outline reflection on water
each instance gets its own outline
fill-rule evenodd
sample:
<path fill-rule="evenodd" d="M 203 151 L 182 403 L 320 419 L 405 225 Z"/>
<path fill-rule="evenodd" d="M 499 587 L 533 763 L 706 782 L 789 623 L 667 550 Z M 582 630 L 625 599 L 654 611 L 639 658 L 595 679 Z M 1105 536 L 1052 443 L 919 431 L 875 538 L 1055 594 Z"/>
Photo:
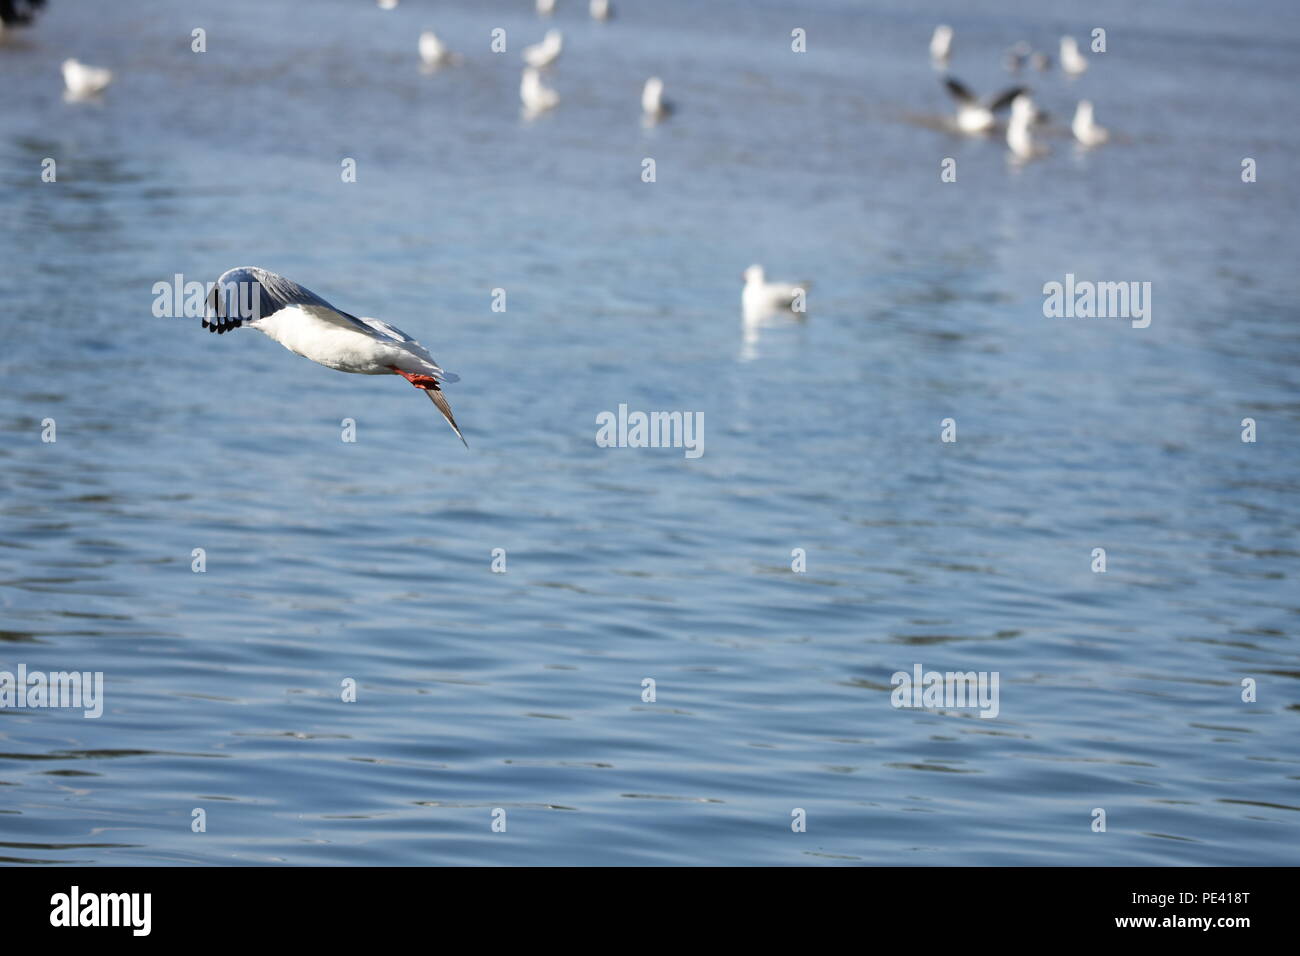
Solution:
<path fill-rule="evenodd" d="M 297 7 L 209 0 L 171 11 L 128 0 L 100 9 L 56 2 L 36 29 L 0 49 L 9 106 L 0 136 L 0 669 L 103 671 L 106 712 L 0 709 L 0 860 L 28 863 L 929 863 L 1040 864 L 1295 863 L 1300 665 L 1295 643 L 1297 314 L 1290 282 L 1298 187 L 1277 173 L 1240 183 L 1239 156 L 1283 170 L 1297 132 L 1275 122 L 1298 29 L 1292 18 L 1189 11 L 1175 29 L 1156 12 L 1107 1 L 1095 13 L 1127 39 L 1076 82 L 1032 73 L 1036 101 L 1060 120 L 1086 94 L 1114 135 L 1106 146 L 1075 156 L 1058 121 L 1039 132 L 1052 154 L 1012 172 L 1002 135 L 965 138 L 941 128 L 951 106 L 925 55 L 934 17 L 806 4 L 807 55 L 787 54 L 789 27 L 773 10 L 672 0 L 599 24 L 558 12 L 566 49 L 547 80 L 563 99 L 536 123 L 519 122 L 519 60 L 486 53 L 478 4 L 443 5 L 435 26 L 462 63 L 422 72 L 416 50 L 424 14 L 328 0 L 329 14 L 305 23 Z M 289 275 L 345 309 L 404 327 L 463 377 L 451 398 L 471 444 L 467 453 L 404 384 L 316 368 L 250 331 L 210 337 L 193 320 L 152 317 L 153 283 L 255 264 Z M 951 68 L 979 90 L 1007 85 L 998 59 L 1022 35 L 1053 43 L 1060 29 L 1033 5 L 1007 0 L 982 19 L 966 12 Z M 1065 276 L 1153 283 L 1153 324 L 1043 318 L 1042 286 Z M 703 413 L 708 452 L 596 447 L 596 415 L 619 406 Z M 998 671 L 1000 713 L 890 707 L 894 671 Z M 815 280 L 807 315 L 738 316 L 743 267 Z M 57 64 L 73 54 L 116 71 L 97 102 L 64 103 Z M 646 127 L 640 99 L 647 77 L 661 74 L 678 110 Z M 540 35 L 524 6 L 491 12 L 513 39 Z M 208 55 L 173 42 L 203 21 L 225 25 Z M 808 810 L 808 833 L 789 831 L 792 807 Z M 1091 832 L 1094 807 L 1107 809 L 1108 833 Z M 1224 34 L 1252 55 L 1222 54 Z"/>

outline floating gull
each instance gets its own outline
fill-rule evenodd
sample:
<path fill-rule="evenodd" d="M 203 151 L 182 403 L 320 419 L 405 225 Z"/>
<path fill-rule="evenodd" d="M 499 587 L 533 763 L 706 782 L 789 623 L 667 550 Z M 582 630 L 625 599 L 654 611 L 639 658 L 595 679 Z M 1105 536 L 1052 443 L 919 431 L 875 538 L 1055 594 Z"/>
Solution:
<path fill-rule="evenodd" d="M 1090 147 L 1099 145 L 1106 142 L 1110 136 L 1107 129 L 1095 123 L 1093 116 L 1093 106 L 1090 100 L 1081 100 L 1078 104 L 1072 123 L 1072 130 L 1076 138 L 1082 145 Z"/>
<path fill-rule="evenodd" d="M 953 29 L 944 23 L 935 28 L 930 43 L 930 58 L 937 63 L 944 63 L 950 58 L 953 35 Z"/>
<path fill-rule="evenodd" d="M 380 9 L 387 10 L 394 10 L 398 5 L 399 0 L 377 0 L 377 3 Z"/>
<path fill-rule="evenodd" d="M 1066 35 L 1061 37 L 1059 55 L 1060 64 L 1064 72 L 1071 75 L 1079 75 L 1086 71 L 1088 64 L 1087 60 L 1080 52 L 1074 37 Z"/>
<path fill-rule="evenodd" d="M 767 283 L 762 265 L 753 264 L 743 272 L 745 283 L 742 295 L 742 310 L 746 322 L 754 322 L 783 311 L 793 311 L 796 304 L 801 304 L 811 283 L 796 285 L 788 283 Z M 802 317 L 802 308 L 798 314 Z"/>
<path fill-rule="evenodd" d="M 350 374 L 399 374 L 429 397 L 464 444 L 465 440 L 442 393 L 440 384 L 458 381 L 458 377 L 443 370 L 424 347 L 402 331 L 375 318 L 359 318 L 339 310 L 297 283 L 259 267 L 242 267 L 229 270 L 220 277 L 209 296 L 202 326 L 219 334 L 246 325 L 264 333 L 288 349 L 324 366 Z"/>
<path fill-rule="evenodd" d="M 1047 154 L 1047 149 L 1033 140 L 1032 125 L 1046 117 L 1037 108 L 1027 93 L 1021 93 L 1014 98 L 1011 105 L 1011 114 L 1007 130 L 1007 142 L 1014 159 L 1022 161 Z"/>
<path fill-rule="evenodd" d="M 523 70 L 520 89 L 520 96 L 526 111 L 531 116 L 552 108 L 559 103 L 559 95 L 557 91 L 544 85 L 538 70 L 532 67 L 527 67 Z"/>
<path fill-rule="evenodd" d="M 594 19 L 602 21 L 609 19 L 612 14 L 609 2 L 609 0 L 590 0 L 589 9 L 590 16 Z"/>
<path fill-rule="evenodd" d="M 433 31 L 425 31 L 420 34 L 418 43 L 419 55 L 424 65 L 428 67 L 437 67 L 453 63 L 458 58 L 441 41 Z"/>
<path fill-rule="evenodd" d="M 88 97 L 100 93 L 110 85 L 114 74 L 108 69 L 85 65 L 74 59 L 70 58 L 62 62 L 62 72 L 68 95 L 74 98 Z"/>
<path fill-rule="evenodd" d="M 1016 87 L 1006 90 L 987 103 L 981 102 L 974 93 L 956 79 L 949 76 L 944 79 L 945 86 L 959 105 L 955 120 L 956 126 L 964 133 L 984 133 L 994 128 L 996 122 L 995 114 L 1009 107 L 1014 99 L 1022 93 L 1027 92 L 1024 87 Z"/>
<path fill-rule="evenodd" d="M 536 9 L 539 15 L 544 16 L 549 16 L 555 11 L 556 0 L 536 0 Z"/>
<path fill-rule="evenodd" d="M 647 120 L 654 121 L 667 116 L 673 109 L 673 105 L 663 99 L 663 82 L 659 77 L 655 76 L 648 79 L 643 87 L 642 100 L 643 114 Z"/>
<path fill-rule="evenodd" d="M 523 59 L 530 67 L 541 68 L 546 67 L 554 63 L 562 51 L 563 41 L 562 33 L 557 29 L 549 29 L 540 43 L 525 47 L 522 52 Z"/>

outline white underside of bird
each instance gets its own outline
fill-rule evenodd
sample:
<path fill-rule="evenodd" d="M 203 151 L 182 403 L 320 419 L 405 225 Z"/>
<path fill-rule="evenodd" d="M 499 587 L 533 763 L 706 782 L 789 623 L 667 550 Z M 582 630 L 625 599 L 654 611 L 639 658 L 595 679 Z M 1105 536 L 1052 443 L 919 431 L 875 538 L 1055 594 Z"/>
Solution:
<path fill-rule="evenodd" d="M 343 372 L 372 375 L 392 374 L 394 369 L 431 375 L 442 381 L 445 373 L 419 343 L 389 340 L 388 336 L 402 335 L 399 330 L 374 318 L 357 316 L 359 320 L 383 337 L 377 337 L 337 323 L 330 311 L 316 307 L 295 305 L 282 309 L 270 317 L 253 320 L 248 324 L 291 351 L 324 366 Z"/>
<path fill-rule="evenodd" d="M 463 442 L 463 436 L 441 391 L 441 384 L 457 382 L 459 377 L 442 369 L 423 345 L 396 327 L 375 318 L 354 316 L 339 310 L 297 283 L 258 267 L 241 267 L 224 272 L 212 290 L 202 325 L 219 334 L 244 325 L 261 332 L 290 351 L 326 367 L 347 373 L 373 375 L 398 374 L 427 394 Z"/>
<path fill-rule="evenodd" d="M 113 77 L 111 70 L 83 64 L 74 59 L 66 59 L 61 66 L 67 92 L 74 96 L 87 96 L 100 93 L 110 85 Z"/>
<path fill-rule="evenodd" d="M 986 132 L 992 129 L 996 123 L 996 118 L 992 111 L 985 106 L 977 104 L 972 106 L 964 105 L 960 106 L 956 118 L 956 124 L 961 131 L 971 133 Z"/>

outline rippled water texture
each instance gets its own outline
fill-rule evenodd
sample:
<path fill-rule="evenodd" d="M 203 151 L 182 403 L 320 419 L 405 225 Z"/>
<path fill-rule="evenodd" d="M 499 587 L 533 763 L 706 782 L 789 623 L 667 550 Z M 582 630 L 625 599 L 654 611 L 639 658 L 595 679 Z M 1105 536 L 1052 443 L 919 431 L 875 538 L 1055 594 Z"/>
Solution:
<path fill-rule="evenodd" d="M 104 716 L 49 709 L 0 709 L 0 857 L 35 863 L 557 864 L 1296 864 L 1300 803 L 1297 505 L 1296 90 L 1300 7 L 1280 0 L 1241 11 L 1204 0 L 1167 12 L 1132 2 L 954 4 L 623 0 L 607 25 L 560 0 L 566 50 L 547 80 L 563 98 L 549 116 L 520 118 L 518 50 L 545 30 L 526 2 L 418 4 L 383 13 L 367 0 L 52 3 L 39 25 L 0 46 L 0 670 L 103 671 Z M 339 375 L 294 356 L 252 330 L 210 336 L 192 319 L 154 317 L 154 283 L 253 263 L 290 276 L 349 312 L 380 317 L 416 335 L 462 382 L 447 389 L 470 451 L 401 379 Z M 1010 167 L 1002 140 L 960 139 L 936 127 L 950 106 L 925 53 L 936 22 L 955 26 L 953 73 L 984 94 L 1011 83 L 999 57 L 1020 38 L 1055 53 L 1058 35 L 1107 28 L 1108 48 L 1081 78 L 1027 74 L 1051 120 L 1046 159 Z M 891 674 L 915 667 L 999 674 L 1000 713 L 891 707 Z M 1088 279 L 1151 282 L 1152 323 L 1043 317 L 1044 282 Z M 705 451 L 596 447 L 596 415 L 619 408 L 703 412 Z M 739 273 L 752 262 L 810 287 L 807 321 L 742 325 Z M 58 65 L 68 55 L 116 70 L 116 82 L 98 102 L 64 102 Z M 1115 142 L 1080 154 L 1067 137 L 1075 100 L 1087 96 Z M 640 124 L 640 85 L 657 73 L 679 110 L 656 128 Z M 415 38 L 432 26 L 465 62 L 422 73 Z M 496 26 L 509 36 L 505 56 L 487 49 Z M 1257 160 L 1258 182 L 1241 182 L 1242 157 Z M 190 52 L 193 28 L 207 29 L 207 53 Z M 940 183 L 942 159 L 956 159 L 957 182 Z M 790 52 L 794 28 L 806 29 L 808 53 Z"/>

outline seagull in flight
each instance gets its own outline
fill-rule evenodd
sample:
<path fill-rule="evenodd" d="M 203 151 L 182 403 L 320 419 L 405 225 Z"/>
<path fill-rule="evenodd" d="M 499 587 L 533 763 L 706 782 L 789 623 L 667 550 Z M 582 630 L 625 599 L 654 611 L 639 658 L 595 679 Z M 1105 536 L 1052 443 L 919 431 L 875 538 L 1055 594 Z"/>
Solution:
<path fill-rule="evenodd" d="M 356 374 L 398 374 L 428 396 L 462 442 L 467 445 L 440 385 L 457 382 L 459 377 L 442 369 L 423 346 L 400 329 L 374 318 L 357 317 L 336 308 L 298 283 L 258 267 L 238 267 L 222 273 L 209 294 L 202 327 L 219 334 L 247 325 L 269 336 L 289 350 L 329 368 Z"/>
<path fill-rule="evenodd" d="M 987 103 L 981 102 L 969 88 L 951 76 L 946 76 L 944 83 L 950 94 L 957 101 L 958 109 L 955 121 L 958 129 L 965 133 L 983 133 L 992 130 L 996 123 L 995 114 L 1011 106 L 1012 102 L 1021 94 L 1028 91 L 1022 87 L 1013 87 L 1003 92 Z"/>
<path fill-rule="evenodd" d="M 535 117 L 545 111 L 553 108 L 559 103 L 559 95 L 557 91 L 544 85 L 538 70 L 532 67 L 526 67 L 523 71 L 521 80 L 520 93 L 526 116 Z"/>

